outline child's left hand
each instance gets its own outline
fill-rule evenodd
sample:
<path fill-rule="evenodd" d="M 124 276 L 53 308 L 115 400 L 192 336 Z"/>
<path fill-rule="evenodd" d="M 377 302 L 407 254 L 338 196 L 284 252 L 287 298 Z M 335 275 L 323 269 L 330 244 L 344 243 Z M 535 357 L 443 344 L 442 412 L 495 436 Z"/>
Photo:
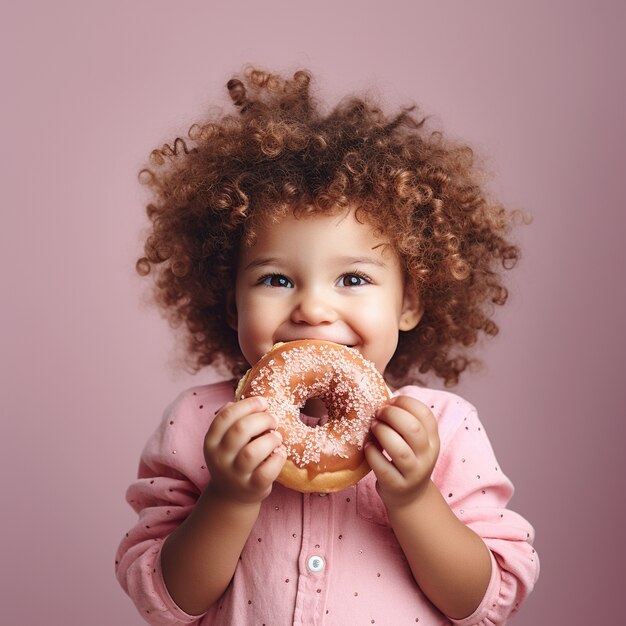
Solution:
<path fill-rule="evenodd" d="M 377 478 L 377 490 L 387 508 L 398 508 L 410 503 L 418 498 L 428 484 L 439 453 L 440 443 L 436 419 L 428 407 L 416 399 L 406 396 L 399 396 L 392 399 L 389 404 L 378 411 L 371 427 L 375 440 L 365 446 L 365 455 Z M 382 453 L 384 449 L 391 461 Z"/>

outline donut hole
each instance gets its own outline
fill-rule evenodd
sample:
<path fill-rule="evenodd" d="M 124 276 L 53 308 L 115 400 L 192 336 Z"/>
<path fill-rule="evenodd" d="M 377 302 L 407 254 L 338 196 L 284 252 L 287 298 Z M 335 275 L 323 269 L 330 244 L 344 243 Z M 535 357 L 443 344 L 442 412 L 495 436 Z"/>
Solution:
<path fill-rule="evenodd" d="M 315 418 L 321 418 L 328 415 L 328 407 L 324 398 L 319 396 L 312 396 L 306 400 L 304 404 L 300 408 L 301 413 L 300 417 L 303 422 L 307 423 L 305 419 L 303 419 L 303 415 Z"/>

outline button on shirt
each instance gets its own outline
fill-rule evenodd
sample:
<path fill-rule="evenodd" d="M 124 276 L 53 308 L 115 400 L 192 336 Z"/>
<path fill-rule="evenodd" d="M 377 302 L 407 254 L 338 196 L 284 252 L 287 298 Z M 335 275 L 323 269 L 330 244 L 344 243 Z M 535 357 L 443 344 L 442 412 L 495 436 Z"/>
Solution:
<path fill-rule="evenodd" d="M 145 446 L 140 465 L 139 478 L 129 489 L 126 497 L 140 518 L 119 546 L 116 566 L 118 578 L 146 621 L 155 625 L 195 624 L 205 625 L 330 625 L 361 624 L 430 626 L 448 624 L 503 625 L 531 590 L 538 575 L 538 559 L 532 547 L 533 529 L 525 519 L 505 507 L 512 494 L 512 486 L 499 467 L 474 407 L 454 394 L 412 386 L 397 390 L 396 395 L 410 395 L 429 405 L 438 421 L 442 449 L 432 478 L 456 515 L 482 537 L 492 554 L 492 577 L 484 598 L 474 614 L 463 620 L 451 620 L 436 609 L 418 588 L 389 523 L 385 509 L 375 489 L 375 477 L 372 471 L 355 486 L 332 494 L 301 494 L 276 483 L 264 503 L 243 551 L 230 586 L 205 615 L 191 617 L 174 604 L 163 582 L 160 566 L 160 549 L 167 535 L 186 518 L 209 478 L 203 459 L 202 442 L 215 410 L 233 398 L 234 384 L 225 382 L 187 390 L 168 408 L 158 429 Z"/>
<path fill-rule="evenodd" d="M 322 557 L 317 555 L 314 555 L 308 559 L 307 564 L 308 569 L 312 572 L 317 573 L 322 571 L 325 565 L 324 561 Z"/>

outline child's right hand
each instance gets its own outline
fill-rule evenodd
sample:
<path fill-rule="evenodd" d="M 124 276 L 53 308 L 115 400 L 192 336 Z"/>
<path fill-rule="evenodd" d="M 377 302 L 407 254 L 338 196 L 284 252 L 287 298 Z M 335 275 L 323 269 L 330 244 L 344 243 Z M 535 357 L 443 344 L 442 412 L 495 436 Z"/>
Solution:
<path fill-rule="evenodd" d="M 218 411 L 205 437 L 204 444 L 204 455 L 211 478 L 209 487 L 223 498 L 246 503 L 260 502 L 270 494 L 274 480 L 278 477 L 286 459 L 286 454 L 281 446 L 282 438 L 275 429 L 278 421 L 267 411 L 267 400 L 262 397 L 249 397 L 236 402 L 229 402 Z"/>

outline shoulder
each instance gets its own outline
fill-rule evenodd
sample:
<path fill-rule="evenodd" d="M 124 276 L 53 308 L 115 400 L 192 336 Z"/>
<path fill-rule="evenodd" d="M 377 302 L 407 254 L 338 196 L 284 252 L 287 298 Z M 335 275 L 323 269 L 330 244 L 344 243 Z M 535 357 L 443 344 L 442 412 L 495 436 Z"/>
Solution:
<path fill-rule="evenodd" d="M 234 393 L 236 381 L 229 380 L 203 385 L 191 387 L 181 392 L 166 409 L 166 414 L 170 414 L 174 412 L 184 412 L 186 413 L 200 411 L 207 412 L 212 408 L 217 409 L 227 402 L 234 400 Z M 206 407 L 207 411 L 203 411 Z"/>
<path fill-rule="evenodd" d="M 234 400 L 234 381 L 225 381 L 211 384 L 192 387 L 181 392 L 164 411 L 161 421 L 145 445 L 142 454 L 142 463 L 159 475 L 172 472 L 163 470 L 166 467 L 175 470 L 179 473 L 189 475 L 190 471 L 186 466 L 190 464 L 194 467 L 200 468 L 202 464 L 202 442 L 216 411 L 227 402 Z"/>
<path fill-rule="evenodd" d="M 447 391 L 412 385 L 407 385 L 396 390 L 393 395 L 404 395 L 412 397 L 426 404 L 432 411 L 438 423 L 440 438 L 443 444 L 450 439 L 469 415 L 477 415 L 477 411 L 474 405 L 459 395 Z"/>
<path fill-rule="evenodd" d="M 235 381 L 223 381 L 210 384 L 191 387 L 181 392 L 165 409 L 157 433 L 167 437 L 187 437 L 206 432 L 206 430 L 215 416 L 215 412 L 226 403 L 234 400 Z"/>

